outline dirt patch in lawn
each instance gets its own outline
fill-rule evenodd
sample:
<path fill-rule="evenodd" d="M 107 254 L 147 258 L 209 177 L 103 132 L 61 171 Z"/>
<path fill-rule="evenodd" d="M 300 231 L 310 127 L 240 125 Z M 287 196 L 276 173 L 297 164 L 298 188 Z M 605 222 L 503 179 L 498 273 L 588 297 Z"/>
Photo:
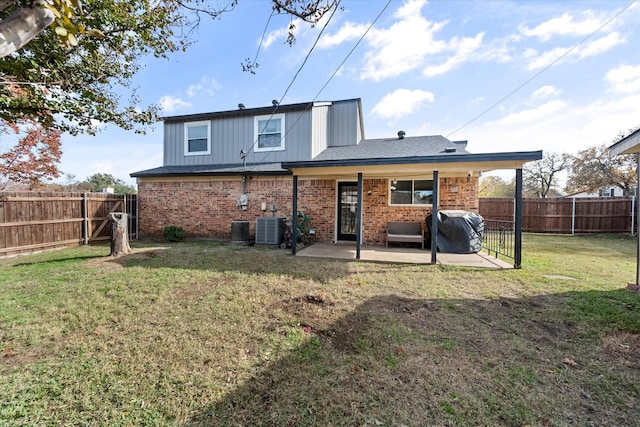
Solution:
<path fill-rule="evenodd" d="M 637 366 L 637 358 L 640 351 L 640 335 L 623 332 L 619 332 L 608 336 L 603 339 L 603 348 L 609 358 L 614 362 L 618 364 L 633 366 Z"/>
<path fill-rule="evenodd" d="M 335 304 L 324 294 L 308 294 L 294 297 L 278 301 L 268 307 L 270 311 L 283 313 L 297 320 L 300 326 L 317 329 L 321 328 L 333 320 L 333 309 Z"/>

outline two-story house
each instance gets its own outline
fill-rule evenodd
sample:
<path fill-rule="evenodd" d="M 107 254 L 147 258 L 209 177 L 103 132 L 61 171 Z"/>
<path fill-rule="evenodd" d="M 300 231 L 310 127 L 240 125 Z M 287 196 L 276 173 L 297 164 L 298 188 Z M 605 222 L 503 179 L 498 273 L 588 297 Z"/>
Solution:
<path fill-rule="evenodd" d="M 252 235 L 257 217 L 292 217 L 293 210 L 304 212 L 315 231 L 314 240 L 320 242 L 353 241 L 358 235 L 362 244 L 384 244 L 386 225 L 388 221 L 419 221 L 426 228 L 425 219 L 437 205 L 439 209 L 458 209 L 478 212 L 478 179 L 481 172 L 498 169 L 521 169 L 524 163 L 542 158 L 542 151 L 473 154 L 466 151 L 466 141 L 451 141 L 442 136 L 410 136 L 401 131 L 388 138 L 366 139 L 360 98 L 328 102 L 314 102 L 253 108 L 241 106 L 235 110 L 164 118 L 164 166 L 132 173 L 138 180 L 139 228 L 142 235 L 160 234 L 166 225 L 182 226 L 188 235 L 231 238 L 232 221 L 249 221 Z"/>

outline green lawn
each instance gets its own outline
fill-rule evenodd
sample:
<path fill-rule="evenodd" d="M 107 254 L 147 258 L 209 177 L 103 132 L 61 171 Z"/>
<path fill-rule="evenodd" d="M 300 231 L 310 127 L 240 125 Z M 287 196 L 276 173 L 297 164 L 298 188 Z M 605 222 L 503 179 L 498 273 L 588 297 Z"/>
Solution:
<path fill-rule="evenodd" d="M 118 259 L 108 258 L 108 246 L 82 247 L 0 260 L 0 425 L 377 426 L 474 425 L 540 426 L 575 425 L 640 425 L 640 295 L 624 289 L 635 277 L 635 240 L 627 236 L 579 236 L 525 235 L 522 270 L 493 271 L 447 266 L 378 264 L 293 257 L 285 250 L 229 246 L 215 241 L 174 244 L 132 242 L 135 254 Z"/>

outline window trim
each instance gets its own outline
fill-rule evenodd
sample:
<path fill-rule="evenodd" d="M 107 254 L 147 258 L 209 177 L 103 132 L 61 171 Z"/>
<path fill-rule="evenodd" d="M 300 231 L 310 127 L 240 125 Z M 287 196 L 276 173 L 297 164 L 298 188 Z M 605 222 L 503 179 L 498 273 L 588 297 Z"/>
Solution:
<path fill-rule="evenodd" d="M 433 191 L 433 187 L 435 184 L 433 178 L 429 179 L 420 178 L 422 179 L 399 179 L 396 181 L 409 181 L 412 183 L 411 188 L 411 197 L 412 203 L 408 204 L 402 204 L 392 203 L 392 192 L 391 188 L 393 179 L 388 179 L 388 206 L 411 207 L 433 207 L 433 202 L 429 204 L 419 204 L 413 203 L 413 194 L 415 191 L 415 181 L 432 181 L 432 193 Z M 431 199 L 433 200 L 433 195 Z"/>
<path fill-rule="evenodd" d="M 285 113 L 278 114 L 257 116 L 254 117 L 254 136 L 255 146 L 253 151 L 256 152 L 285 151 L 285 138 L 286 134 L 285 129 Z M 280 120 L 280 135 L 281 135 L 279 147 L 260 147 L 259 144 L 259 120 Z"/>
<path fill-rule="evenodd" d="M 196 122 L 184 122 L 184 156 L 211 155 L 211 121 L 198 121 Z M 202 126 L 206 124 L 207 130 L 207 147 L 206 151 L 199 151 L 193 152 L 189 151 L 189 136 L 188 132 L 190 127 Z"/>

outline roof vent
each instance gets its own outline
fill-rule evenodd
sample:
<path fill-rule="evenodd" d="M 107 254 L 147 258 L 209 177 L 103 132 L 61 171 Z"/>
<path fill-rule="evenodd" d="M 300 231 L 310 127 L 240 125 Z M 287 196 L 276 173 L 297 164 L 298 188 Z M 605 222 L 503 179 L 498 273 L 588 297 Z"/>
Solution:
<path fill-rule="evenodd" d="M 402 130 L 397 133 L 398 137 L 398 139 L 402 140 L 402 138 L 403 140 L 406 134 L 405 131 L 402 131 Z"/>
<path fill-rule="evenodd" d="M 278 107 L 279 106 L 279 102 L 278 101 L 274 99 L 273 101 L 272 99 L 272 104 L 274 107 Z"/>
<path fill-rule="evenodd" d="M 245 109 L 245 105 L 243 103 L 239 103 L 238 105 L 238 109 L 242 110 Z"/>
<path fill-rule="evenodd" d="M 444 152 L 447 153 L 454 153 L 458 150 L 454 147 L 448 147 L 446 148 L 445 148 Z"/>

